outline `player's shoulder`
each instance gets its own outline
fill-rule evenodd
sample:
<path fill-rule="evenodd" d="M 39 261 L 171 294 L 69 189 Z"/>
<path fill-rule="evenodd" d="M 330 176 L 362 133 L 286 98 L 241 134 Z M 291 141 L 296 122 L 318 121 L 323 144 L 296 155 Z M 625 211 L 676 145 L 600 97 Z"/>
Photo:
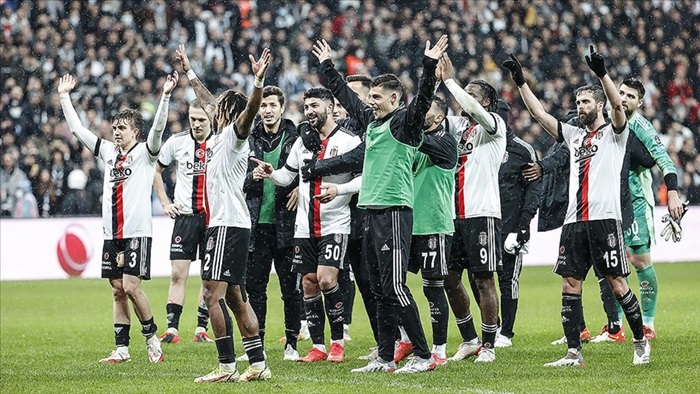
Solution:
<path fill-rule="evenodd" d="M 639 131 L 650 132 L 656 132 L 656 131 L 653 125 L 650 121 L 640 114 L 636 114 L 629 123 L 631 129 L 632 127 L 635 132 Z"/>
<path fill-rule="evenodd" d="M 536 152 L 535 151 L 531 144 L 528 143 L 520 138 L 516 136 L 515 135 L 512 139 L 512 144 L 514 148 L 522 151 L 528 155 L 534 160 L 537 160 Z"/>

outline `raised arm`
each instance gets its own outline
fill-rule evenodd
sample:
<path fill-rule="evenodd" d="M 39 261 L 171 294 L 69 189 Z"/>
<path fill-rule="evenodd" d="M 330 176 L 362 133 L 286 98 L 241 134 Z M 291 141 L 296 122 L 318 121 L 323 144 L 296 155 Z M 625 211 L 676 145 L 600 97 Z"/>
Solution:
<path fill-rule="evenodd" d="M 418 93 L 407 107 L 406 118 L 406 127 L 395 129 L 398 133 L 406 133 L 409 135 L 396 135 L 397 139 L 403 142 L 411 143 L 413 141 L 421 142 L 425 117 L 431 106 L 435 90 L 436 80 L 436 69 L 438 64 L 438 60 L 444 55 L 448 47 L 448 39 L 446 35 L 442 35 L 433 48 L 430 41 L 426 41 L 423 60 L 423 71 L 418 88 Z"/>
<path fill-rule="evenodd" d="M 70 130 L 75 137 L 94 154 L 97 154 L 99 139 L 96 135 L 83 126 L 78 115 L 73 106 L 70 97 L 70 91 L 75 87 L 76 81 L 74 77 L 70 75 L 64 75 L 59 79 L 58 90 L 62 109 Z"/>
<path fill-rule="evenodd" d="M 627 121 L 619 91 L 607 73 L 605 66 L 605 59 L 602 55 L 595 51 L 594 46 L 590 44 L 590 55 L 586 55 L 585 58 L 589 68 L 593 71 L 600 80 L 605 94 L 611 105 L 611 110 L 610 114 L 614 132 L 618 134 L 624 131 Z"/>
<path fill-rule="evenodd" d="M 187 76 L 197 98 L 208 117 L 211 123 L 215 119 L 216 107 L 216 99 L 197 76 L 191 67 L 189 59 L 186 53 L 184 44 L 180 44 L 176 52 L 176 59 L 180 61 L 184 72 Z"/>
<path fill-rule="evenodd" d="M 174 71 L 172 75 L 168 75 L 163 87 L 163 93 L 157 110 L 155 115 L 155 119 L 147 137 L 147 148 L 152 155 L 157 156 L 158 153 L 162 145 L 162 135 L 167 121 L 170 96 L 173 90 L 177 85 L 179 78 L 177 71 Z"/>
<path fill-rule="evenodd" d="M 271 53 L 269 49 L 265 48 L 257 62 L 251 53 L 249 59 L 251 63 L 253 73 L 255 74 L 255 79 L 253 92 L 249 98 L 246 106 L 237 119 L 237 126 L 238 138 L 242 139 L 246 139 L 250 132 L 254 120 L 259 110 L 262 99 L 262 93 L 264 85 L 264 78 L 271 61 Z"/>
<path fill-rule="evenodd" d="M 466 112 L 490 134 L 496 134 L 496 122 L 493 116 L 473 97 L 466 92 L 454 79 L 454 68 L 449 57 L 446 55 L 440 59 L 438 66 L 438 72 L 444 80 L 445 85 L 463 110 Z"/>
<path fill-rule="evenodd" d="M 542 105 L 530 89 L 525 80 L 523 73 L 522 66 L 514 55 L 510 53 L 510 59 L 503 62 L 502 66 L 510 71 L 512 77 L 518 88 L 523 101 L 531 114 L 546 131 L 556 139 L 562 141 L 559 132 L 559 121 L 550 114 L 545 111 Z"/>
<path fill-rule="evenodd" d="M 312 52 L 318 58 L 320 65 L 320 69 L 324 77 L 320 79 L 324 86 L 332 91 L 333 95 L 348 112 L 350 117 L 358 121 L 364 131 L 369 123 L 374 119 L 373 115 L 368 106 L 358 98 L 357 94 L 348 87 L 346 83 L 334 67 L 331 58 L 331 48 L 325 40 L 319 40 L 313 47 Z"/>

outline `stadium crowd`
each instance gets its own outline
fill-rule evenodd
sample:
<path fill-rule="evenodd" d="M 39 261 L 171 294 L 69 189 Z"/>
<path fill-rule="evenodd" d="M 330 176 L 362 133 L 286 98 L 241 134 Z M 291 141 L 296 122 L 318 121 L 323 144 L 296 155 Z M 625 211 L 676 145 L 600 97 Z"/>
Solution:
<path fill-rule="evenodd" d="M 355 1 L 350 0 L 226 1 L 202 0 L 168 2 L 164 0 L 32 1 L 4 0 L 0 23 L 2 27 L 0 125 L 2 160 L 2 216 L 35 217 L 100 214 L 102 174 L 94 157 L 75 140 L 63 119 L 55 84 L 59 76 L 70 73 L 78 77 L 76 110 L 85 126 L 105 138 L 111 138 L 111 116 L 120 109 L 139 107 L 150 128 L 165 75 L 173 71 L 175 50 L 179 44 L 187 43 L 193 68 L 213 93 L 232 87 L 248 93 L 254 88 L 247 55 L 268 47 L 274 50 L 273 62 L 267 74 L 267 83 L 279 86 L 289 98 L 284 116 L 297 123 L 303 119 L 301 94 L 311 87 L 320 85 L 317 60 L 311 53 L 313 42 L 322 37 L 335 49 L 334 60 L 343 73 L 375 76 L 388 71 L 401 77 L 407 92 L 416 92 L 424 42 L 448 33 L 458 81 L 481 78 L 490 82 L 511 106 L 509 125 L 543 157 L 554 141 L 531 117 L 518 96 L 518 90 L 499 64 L 511 53 L 516 53 L 537 84 L 532 87 L 538 97 L 542 97 L 547 111 L 562 118 L 575 107 L 573 88 L 595 80 L 581 60 L 591 42 L 614 65 L 610 76 L 618 83 L 626 76 L 637 76 L 647 89 L 642 114 L 653 122 L 678 170 L 680 187 L 685 200 L 700 205 L 700 158 L 696 148 L 700 142 L 700 5 L 695 0 L 671 1 L 567 1 L 547 0 L 534 2 L 433 0 Z M 187 127 L 187 103 L 195 96 L 184 77 L 172 96 L 165 138 Z M 452 99 L 451 110 L 460 111 Z M 172 194 L 174 177 L 167 187 Z"/>

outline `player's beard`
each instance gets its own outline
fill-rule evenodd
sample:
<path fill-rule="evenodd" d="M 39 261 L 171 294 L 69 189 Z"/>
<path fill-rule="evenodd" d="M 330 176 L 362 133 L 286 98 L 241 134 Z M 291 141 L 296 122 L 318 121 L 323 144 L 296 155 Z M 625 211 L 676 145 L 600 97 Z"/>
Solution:
<path fill-rule="evenodd" d="M 315 128 L 315 129 L 320 131 L 320 130 L 326 122 L 327 120 L 327 115 L 324 111 L 320 113 L 316 113 L 316 118 L 308 119 L 310 125 Z"/>
<path fill-rule="evenodd" d="M 582 126 L 589 126 L 594 123 L 596 118 L 596 114 L 593 112 L 581 112 L 583 113 L 579 113 L 579 122 L 580 122 Z"/>

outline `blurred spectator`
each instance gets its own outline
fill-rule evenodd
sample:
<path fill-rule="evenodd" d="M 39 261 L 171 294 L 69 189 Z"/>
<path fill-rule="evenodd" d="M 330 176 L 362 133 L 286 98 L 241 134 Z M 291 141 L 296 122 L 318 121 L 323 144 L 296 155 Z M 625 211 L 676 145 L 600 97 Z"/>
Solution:
<path fill-rule="evenodd" d="M 88 215 L 96 213 L 93 206 L 89 203 L 91 199 L 85 189 L 88 179 L 88 178 L 84 171 L 80 169 L 75 169 L 68 174 L 67 183 L 68 189 L 63 199 L 58 213 L 62 216 Z"/>
<path fill-rule="evenodd" d="M 554 141 L 531 119 L 509 77 L 505 79 L 500 64 L 509 53 L 515 53 L 537 83 L 530 86 L 543 101 L 546 110 L 560 118 L 576 106 L 571 93 L 578 86 L 596 81 L 583 59 L 591 43 L 608 59 L 611 77 L 618 83 L 628 75 L 639 77 L 647 90 L 642 113 L 654 124 L 679 169 L 685 197 L 698 204 L 698 147 L 700 134 L 700 2 L 693 0 L 660 1 L 588 0 L 522 2 L 510 0 L 457 1 L 453 0 L 313 0 L 272 1 L 166 0 L 118 1 L 41 0 L 0 2 L 3 49 L 0 53 L 0 132 L 2 136 L 2 153 L 12 153 L 15 171 L 27 171 L 42 216 L 60 211 L 68 173 L 80 168 L 88 178 L 85 191 L 91 200 L 101 197 L 101 172 L 93 158 L 78 145 L 63 121 L 54 80 L 67 72 L 81 79 L 74 93 L 77 112 L 88 129 L 111 140 L 111 116 L 121 109 L 139 107 L 150 117 L 157 103 L 157 81 L 174 68 L 173 51 L 181 42 L 186 45 L 194 69 L 214 94 L 231 87 L 249 95 L 253 83 L 247 54 L 259 54 L 266 45 L 273 50 L 273 60 L 265 83 L 280 85 L 288 99 L 285 116 L 299 123 L 303 118 L 301 93 L 319 83 L 316 58 L 310 54 L 312 43 L 321 37 L 329 41 L 334 51 L 334 62 L 341 71 L 376 76 L 392 71 L 406 84 L 408 98 L 415 93 L 424 43 L 445 33 L 450 35 L 450 52 L 460 84 L 482 77 L 495 86 L 511 107 L 509 122 L 515 132 L 542 154 Z M 187 101 L 195 97 L 185 78 L 173 95 L 166 136 L 181 131 L 187 123 Z M 13 194 L 7 192 L 3 162 L 3 213 Z M 45 181 L 45 170 L 49 172 L 50 184 Z M 452 101 L 452 112 L 460 111 Z"/>
<path fill-rule="evenodd" d="M 2 211 L 2 216 L 13 216 L 17 202 L 21 200 L 27 188 L 31 195 L 31 187 L 25 173 L 19 169 L 15 156 L 11 153 L 4 153 L 2 156 L 2 168 L 0 168 L 0 204 Z"/>

